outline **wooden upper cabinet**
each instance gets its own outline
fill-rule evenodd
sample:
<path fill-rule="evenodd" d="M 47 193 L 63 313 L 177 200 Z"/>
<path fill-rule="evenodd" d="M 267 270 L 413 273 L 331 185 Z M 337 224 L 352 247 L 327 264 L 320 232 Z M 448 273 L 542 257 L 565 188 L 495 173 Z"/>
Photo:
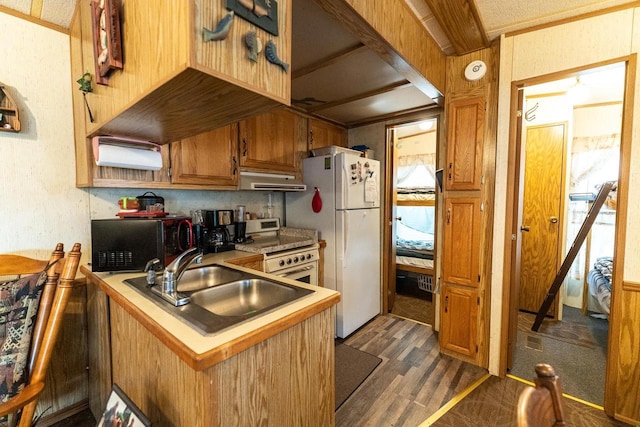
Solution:
<path fill-rule="evenodd" d="M 238 178 L 238 159 L 237 155 L 238 145 L 238 124 L 233 124 L 178 141 L 171 144 L 171 174 L 173 183 L 182 184 L 189 184 L 212 185 L 218 187 L 230 186 L 235 188 Z"/>
<path fill-rule="evenodd" d="M 484 135 L 486 102 L 484 97 L 457 99 L 449 103 L 447 107 L 447 122 L 448 130 L 447 145 L 446 190 L 481 190 L 482 162 Z"/>
<path fill-rule="evenodd" d="M 280 109 L 239 122 L 240 165 L 243 170 L 274 172 L 280 172 L 292 174 L 297 174 L 299 170 L 301 147 L 306 147 L 306 118 L 285 109 Z"/>
<path fill-rule="evenodd" d="M 348 143 L 348 133 L 346 129 L 320 120 L 309 118 L 308 121 L 308 150 L 311 150 L 332 145 L 343 147 L 347 147 Z"/>
<path fill-rule="evenodd" d="M 478 287 L 480 280 L 480 230 L 481 220 L 480 199 L 472 197 L 446 197 L 445 201 L 443 251 L 442 262 L 442 277 L 444 282 L 473 287 Z"/>
<path fill-rule="evenodd" d="M 445 353 L 475 363 L 478 356 L 478 313 L 479 304 L 478 291 L 471 289 L 458 288 L 445 283 L 441 288 L 441 327 L 439 337 L 441 350 Z"/>
<path fill-rule="evenodd" d="M 291 27 L 292 0 L 277 0 L 277 15 L 278 37 L 273 35 L 235 14 L 227 36 L 223 40 L 205 41 L 203 35 L 203 28 L 214 30 L 218 22 L 229 14 L 224 1 L 198 0 L 186 1 L 164 0 L 121 1 L 123 69 L 111 71 L 107 85 L 93 84 L 93 91 L 87 98 L 95 119 L 92 123 L 87 116 L 83 122 L 84 137 L 107 134 L 136 137 L 162 144 L 169 143 L 216 128 L 222 127 L 282 105 L 290 105 L 291 91 L 291 73 L 267 61 L 263 53 L 255 63 L 248 58 L 244 38 L 247 32 L 254 31 L 263 42 L 273 42 L 279 58 L 286 63 L 291 63 Z M 79 66 L 73 76 L 74 94 L 83 99 L 74 82 L 87 70 L 95 76 L 91 4 L 89 0 L 78 2 L 79 33 L 74 33 L 74 37 L 82 44 L 81 48 L 72 50 L 72 62 L 78 62 Z M 276 3 L 272 2 L 265 7 L 275 14 Z M 84 118 L 79 108 L 75 113 Z M 73 103 L 82 108 L 86 107 L 80 103 Z"/>

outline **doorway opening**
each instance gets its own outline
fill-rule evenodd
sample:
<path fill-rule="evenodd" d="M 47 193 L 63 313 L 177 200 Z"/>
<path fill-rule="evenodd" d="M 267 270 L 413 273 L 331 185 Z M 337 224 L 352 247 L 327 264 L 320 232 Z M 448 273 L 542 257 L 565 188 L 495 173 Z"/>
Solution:
<path fill-rule="evenodd" d="M 538 331 L 530 330 L 535 318 L 601 187 L 606 182 L 618 183 L 620 164 L 620 149 L 626 69 L 624 62 L 577 72 L 565 78 L 523 87 L 518 96 L 522 117 L 518 125 L 518 212 L 519 236 L 516 248 L 512 311 L 510 317 L 510 354 L 509 371 L 516 376 L 528 379 L 535 363 L 549 363 L 562 374 L 564 393 L 597 405 L 604 405 L 605 379 L 614 248 L 616 235 L 616 190 L 610 192 L 604 206 L 590 215 L 598 215 Z"/>
<path fill-rule="evenodd" d="M 389 127 L 387 146 L 391 153 L 387 158 L 392 160 L 390 174 L 393 178 L 388 198 L 390 207 L 389 213 L 391 228 L 389 242 L 390 264 L 388 280 L 387 299 L 388 312 L 409 319 L 433 326 L 436 318 L 436 299 L 434 294 L 437 274 L 436 258 L 437 210 L 437 153 L 439 129 L 438 117 L 428 117 L 418 121 Z"/>

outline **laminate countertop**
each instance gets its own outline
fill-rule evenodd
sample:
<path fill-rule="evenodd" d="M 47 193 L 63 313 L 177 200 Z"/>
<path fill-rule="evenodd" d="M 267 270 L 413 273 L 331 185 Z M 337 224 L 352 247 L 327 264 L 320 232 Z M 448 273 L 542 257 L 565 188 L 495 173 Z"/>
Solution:
<path fill-rule="evenodd" d="M 92 272 L 89 265 L 81 265 L 81 270 L 87 277 L 88 283 L 96 285 L 110 297 L 111 301 L 117 303 L 166 345 L 194 370 L 203 370 L 267 339 L 308 318 L 337 304 L 341 298 L 339 293 L 329 289 L 281 278 L 226 262 L 256 255 L 236 250 L 221 253 L 205 255 L 202 264 L 193 267 L 215 264 L 222 265 L 268 278 L 290 283 L 297 286 L 311 289 L 315 292 L 265 314 L 213 334 L 204 335 L 164 309 L 133 287 L 122 281 L 145 274 L 140 272 L 126 273 Z"/>

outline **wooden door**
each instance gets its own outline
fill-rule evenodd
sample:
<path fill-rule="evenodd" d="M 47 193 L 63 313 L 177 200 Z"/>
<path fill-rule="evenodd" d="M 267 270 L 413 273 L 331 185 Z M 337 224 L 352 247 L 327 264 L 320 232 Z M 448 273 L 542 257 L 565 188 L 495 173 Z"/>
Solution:
<path fill-rule="evenodd" d="M 347 147 L 348 143 L 347 130 L 343 128 L 316 119 L 308 118 L 308 150 L 311 150 L 323 147 L 335 145 L 336 146 Z"/>
<path fill-rule="evenodd" d="M 282 109 L 241 121 L 239 125 L 240 143 L 240 164 L 243 169 L 255 170 L 268 172 L 272 171 L 290 173 L 299 173 L 299 147 L 306 148 L 307 141 L 306 134 L 306 119 L 287 110 Z"/>
<path fill-rule="evenodd" d="M 236 187 L 238 178 L 237 144 L 238 132 L 237 123 L 202 133 L 193 137 L 185 138 L 171 144 L 172 183 L 210 185 L 222 187 L 228 186 Z"/>
<path fill-rule="evenodd" d="M 566 142 L 566 123 L 557 123 L 528 127 L 526 131 L 522 222 L 521 227 L 522 240 L 521 253 L 519 297 L 519 306 L 521 310 L 532 312 L 538 311 L 557 273 L 562 258 L 561 241 L 561 218 L 563 194 L 564 154 Z M 549 311 L 555 313 L 557 300 Z"/>
<path fill-rule="evenodd" d="M 484 128 L 486 101 L 484 97 L 476 97 L 452 101 L 447 107 L 448 125 L 447 155 L 446 182 L 446 190 L 481 190 L 481 182 L 484 141 Z"/>
<path fill-rule="evenodd" d="M 479 300 L 477 290 L 458 287 L 445 283 L 441 289 L 441 327 L 439 339 L 441 348 L 445 353 L 452 352 L 457 356 L 461 355 L 474 363 L 478 353 L 478 310 Z"/>
<path fill-rule="evenodd" d="M 442 267 L 442 277 L 444 282 L 466 286 L 477 287 L 480 281 L 480 230 L 481 218 L 480 199 L 476 197 L 445 197 L 445 208 Z"/>

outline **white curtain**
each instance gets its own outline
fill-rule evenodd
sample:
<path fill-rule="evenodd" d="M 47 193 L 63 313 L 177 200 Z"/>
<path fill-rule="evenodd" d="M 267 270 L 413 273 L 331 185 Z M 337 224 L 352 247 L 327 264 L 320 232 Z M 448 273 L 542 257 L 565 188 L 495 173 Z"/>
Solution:
<path fill-rule="evenodd" d="M 435 189 L 435 167 L 436 161 L 435 154 L 418 154 L 416 155 L 399 156 L 396 174 L 397 172 L 397 184 L 398 188 L 426 188 Z"/>

